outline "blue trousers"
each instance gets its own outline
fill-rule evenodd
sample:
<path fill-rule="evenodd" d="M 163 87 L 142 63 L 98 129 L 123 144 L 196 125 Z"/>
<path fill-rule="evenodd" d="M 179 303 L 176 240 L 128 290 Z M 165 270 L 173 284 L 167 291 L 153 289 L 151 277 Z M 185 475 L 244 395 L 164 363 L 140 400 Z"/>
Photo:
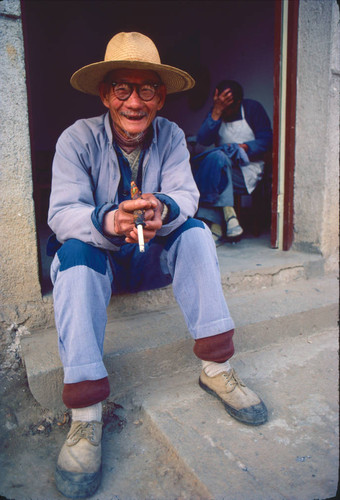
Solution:
<path fill-rule="evenodd" d="M 156 238 L 147 244 L 145 253 L 139 253 L 138 245 L 124 244 L 119 252 L 109 252 L 74 239 L 65 242 L 55 256 L 51 266 L 51 278 L 54 286 L 53 293 L 56 325 L 58 333 L 59 351 L 64 370 L 64 384 L 76 383 L 86 380 L 100 380 L 108 375 L 102 359 L 105 330 L 107 319 L 107 308 L 112 294 L 156 288 L 172 283 L 174 295 L 182 311 L 189 331 L 194 339 L 212 336 L 234 329 L 234 324 L 229 312 L 222 289 L 218 261 L 214 242 L 210 231 L 203 222 L 193 219 L 190 219 L 166 238 Z"/>
<path fill-rule="evenodd" d="M 247 194 L 247 190 L 242 172 L 239 166 L 234 165 L 233 160 L 229 158 L 225 152 L 216 148 L 202 157 L 200 163 L 196 165 L 194 172 L 194 177 L 200 193 L 200 206 L 209 207 L 213 207 L 234 206 L 234 193 L 241 194 Z"/>

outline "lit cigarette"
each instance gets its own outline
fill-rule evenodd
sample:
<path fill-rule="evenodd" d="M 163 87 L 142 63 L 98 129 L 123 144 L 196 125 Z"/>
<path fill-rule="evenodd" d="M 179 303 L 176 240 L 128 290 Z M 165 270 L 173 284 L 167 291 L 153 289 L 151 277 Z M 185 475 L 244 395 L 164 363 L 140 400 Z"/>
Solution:
<path fill-rule="evenodd" d="M 146 251 L 145 250 L 144 243 L 143 226 L 142 224 L 139 224 L 137 225 L 138 237 L 139 251 L 142 252 Z"/>

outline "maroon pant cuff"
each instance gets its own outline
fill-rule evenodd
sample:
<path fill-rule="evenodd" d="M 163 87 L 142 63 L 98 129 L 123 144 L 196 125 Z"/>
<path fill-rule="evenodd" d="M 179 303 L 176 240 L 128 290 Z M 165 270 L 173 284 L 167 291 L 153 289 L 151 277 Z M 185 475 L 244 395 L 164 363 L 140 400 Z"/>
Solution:
<path fill-rule="evenodd" d="M 110 395 L 110 389 L 108 377 L 97 380 L 88 380 L 76 383 L 64 384 L 62 398 L 66 407 L 75 409 L 90 406 L 105 400 Z"/>
<path fill-rule="evenodd" d="M 230 330 L 230 331 L 209 337 L 198 339 L 195 342 L 193 350 L 195 354 L 199 359 L 207 361 L 212 361 L 216 362 L 221 363 L 226 361 L 232 357 L 234 353 L 234 347 L 232 338 L 235 330 Z"/>

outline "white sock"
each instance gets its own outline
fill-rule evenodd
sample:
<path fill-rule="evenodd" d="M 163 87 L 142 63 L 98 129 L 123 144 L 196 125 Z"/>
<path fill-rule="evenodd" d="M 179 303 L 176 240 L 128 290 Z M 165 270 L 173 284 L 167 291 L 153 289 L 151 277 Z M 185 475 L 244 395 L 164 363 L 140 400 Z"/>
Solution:
<path fill-rule="evenodd" d="M 212 377 L 213 377 L 223 372 L 228 372 L 232 369 L 228 360 L 222 363 L 218 363 L 211 361 L 206 361 L 202 360 L 202 365 L 205 372 L 207 376 Z"/>
<path fill-rule="evenodd" d="M 72 409 L 72 420 L 75 421 L 84 421 L 82 422 L 96 421 L 101 422 L 102 420 L 102 403 L 100 402 L 94 405 L 82 408 L 74 409 Z"/>

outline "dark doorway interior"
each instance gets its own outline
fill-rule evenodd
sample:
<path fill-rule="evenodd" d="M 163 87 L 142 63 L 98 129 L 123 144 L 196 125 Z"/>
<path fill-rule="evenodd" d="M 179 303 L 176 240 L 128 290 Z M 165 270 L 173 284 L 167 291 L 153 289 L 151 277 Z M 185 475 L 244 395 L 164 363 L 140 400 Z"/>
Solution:
<path fill-rule="evenodd" d="M 161 114 L 174 121 L 182 127 L 187 136 L 194 136 L 210 107 L 215 83 L 224 78 L 236 79 L 243 85 L 246 97 L 260 100 L 271 119 L 273 112 L 273 87 L 274 1 L 262 0 L 188 1 L 124 1 L 22 0 L 23 20 L 28 88 L 34 193 L 38 234 L 40 245 L 40 263 L 42 290 L 46 294 L 51 288 L 48 275 L 49 263 L 46 259 L 44 246 L 49 230 L 46 222 L 50 187 L 52 161 L 56 141 L 61 132 L 79 118 L 94 116 L 103 113 L 104 109 L 98 98 L 77 92 L 68 84 L 71 74 L 82 66 L 103 59 L 106 45 L 113 35 L 121 31 L 140 31 L 153 39 L 159 50 L 162 62 L 182 68 L 193 75 L 197 83 L 194 89 L 186 93 L 170 96 Z"/>

